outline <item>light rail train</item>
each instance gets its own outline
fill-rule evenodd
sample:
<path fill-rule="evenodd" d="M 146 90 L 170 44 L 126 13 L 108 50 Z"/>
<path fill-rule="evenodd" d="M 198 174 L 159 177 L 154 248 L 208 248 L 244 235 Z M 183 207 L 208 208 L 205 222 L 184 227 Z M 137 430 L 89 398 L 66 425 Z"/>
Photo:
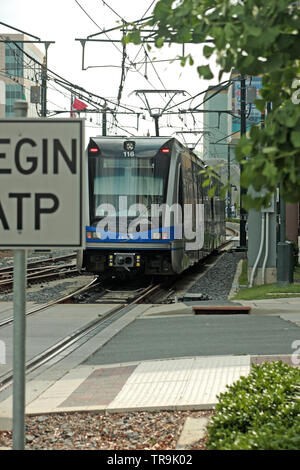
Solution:
<path fill-rule="evenodd" d="M 93 273 L 125 273 L 139 271 L 147 275 L 172 275 L 180 273 L 219 247 L 225 240 L 225 203 L 220 196 L 221 182 L 215 177 L 216 190 L 213 197 L 208 197 L 208 187 L 203 187 L 205 165 L 198 156 L 174 138 L 162 137 L 105 137 L 99 136 L 90 139 L 88 147 L 88 211 L 86 225 L 86 249 L 78 255 L 78 264 L 80 268 Z"/>

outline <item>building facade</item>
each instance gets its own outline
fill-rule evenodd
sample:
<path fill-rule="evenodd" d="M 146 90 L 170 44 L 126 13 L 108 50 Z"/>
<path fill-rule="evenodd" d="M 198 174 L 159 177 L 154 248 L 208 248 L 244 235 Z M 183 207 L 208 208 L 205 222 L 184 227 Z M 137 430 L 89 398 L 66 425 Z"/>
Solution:
<path fill-rule="evenodd" d="M 206 160 L 213 158 L 227 158 L 227 152 L 226 139 L 228 127 L 228 114 L 215 112 L 213 111 L 228 110 L 228 98 L 227 96 L 228 92 L 226 87 L 219 86 L 221 87 L 210 87 L 206 93 L 204 98 L 203 111 L 204 109 L 203 118 L 203 126 L 205 133 L 203 139 L 203 158 Z"/>
<path fill-rule="evenodd" d="M 0 40 L 9 42 L 0 42 L 0 118 L 6 118 L 13 117 L 13 105 L 16 100 L 26 100 L 28 103 L 28 117 L 39 117 L 40 107 L 39 103 L 30 103 L 31 88 L 40 86 L 41 82 L 41 67 L 30 58 L 32 57 L 42 64 L 44 55 L 33 43 L 22 42 L 30 39 L 22 34 L 6 34 L 4 33 L 0 35 Z M 24 54 L 23 51 L 27 53 L 30 57 Z"/>
<path fill-rule="evenodd" d="M 228 120 L 228 134 L 233 134 L 232 139 L 240 139 L 240 121 L 241 99 L 241 83 L 238 78 L 240 74 L 233 72 L 230 78 L 235 80 L 231 86 L 228 95 L 228 103 L 229 109 L 232 109 L 233 116 L 230 116 Z M 261 114 L 259 110 L 255 107 L 255 104 L 246 104 L 246 130 L 248 131 L 252 125 L 258 125 L 261 121 Z M 262 87 L 262 76 L 246 78 L 246 96 L 249 95 L 250 88 L 255 88 L 255 92 L 256 98 L 260 98 L 260 91 Z"/>
<path fill-rule="evenodd" d="M 218 86 L 220 87 L 210 87 L 206 93 L 203 106 L 204 112 L 204 130 L 209 133 L 204 133 L 203 146 L 203 160 L 210 166 L 217 166 L 217 170 L 224 184 L 230 183 L 231 185 L 226 198 L 226 211 L 227 215 L 237 215 L 239 210 L 240 178 L 240 172 L 239 165 L 235 162 L 234 147 L 235 143 L 232 143 L 228 136 L 232 131 L 228 132 L 231 115 L 227 112 L 217 112 L 220 111 L 228 111 L 232 109 L 232 104 L 228 98 L 228 94 L 233 92 L 226 87 Z"/>

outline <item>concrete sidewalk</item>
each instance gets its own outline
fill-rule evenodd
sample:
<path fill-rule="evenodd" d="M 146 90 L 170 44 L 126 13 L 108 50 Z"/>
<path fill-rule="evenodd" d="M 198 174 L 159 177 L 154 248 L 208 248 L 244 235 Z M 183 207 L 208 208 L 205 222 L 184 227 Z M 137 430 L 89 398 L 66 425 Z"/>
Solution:
<path fill-rule="evenodd" d="M 294 355 L 269 356 L 237 355 L 179 357 L 104 365 L 82 365 L 92 346 L 86 347 L 77 357 L 71 368 L 65 368 L 59 363 L 27 383 L 26 396 L 26 414 L 39 414 L 78 411 L 105 411 L 115 412 L 139 410 L 163 410 L 210 409 L 216 405 L 218 395 L 226 390 L 227 386 L 249 373 L 252 363 L 258 363 L 268 360 L 282 360 L 290 364 L 296 361 Z M 156 318 L 177 316 L 194 315 L 193 306 L 206 304 L 229 305 L 244 305 L 252 308 L 247 315 L 276 315 L 300 327 L 300 298 L 275 299 L 247 302 L 195 302 L 184 304 L 138 306 L 135 311 L 127 312 L 120 321 L 120 331 L 140 316 L 146 316 L 154 322 Z M 0 405 L 0 429 L 8 429 L 12 414 L 12 397 L 8 396 Z M 94 337 L 94 348 L 100 347 L 99 338 Z M 111 335 L 116 335 L 118 331 L 114 324 Z M 59 308 L 64 309 L 63 305 Z"/>
<path fill-rule="evenodd" d="M 173 410 L 202 410 L 214 408 L 218 401 L 217 396 L 226 391 L 227 386 L 232 384 L 241 377 L 249 374 L 252 363 L 259 363 L 268 360 L 282 360 L 290 364 L 292 363 L 292 355 L 270 356 L 251 356 L 220 356 L 177 358 L 165 360 L 145 361 L 128 364 L 117 364 L 106 366 L 77 366 L 67 373 L 60 379 L 52 384 L 41 394 L 26 405 L 26 414 L 38 414 L 80 411 L 105 411 L 114 412 L 137 411 Z M 11 416 L 12 404 L 12 396 L 0 404 L 0 420 Z M 32 383 L 31 387 L 38 386 L 38 381 Z"/>

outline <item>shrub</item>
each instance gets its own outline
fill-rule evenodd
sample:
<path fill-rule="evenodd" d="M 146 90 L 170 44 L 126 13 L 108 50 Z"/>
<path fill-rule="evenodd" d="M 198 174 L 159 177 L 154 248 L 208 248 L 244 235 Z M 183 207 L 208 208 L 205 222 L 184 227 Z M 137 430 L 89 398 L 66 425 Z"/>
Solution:
<path fill-rule="evenodd" d="M 242 377 L 225 392 L 219 396 L 219 402 L 216 407 L 217 414 L 213 416 L 211 423 L 208 428 L 208 438 L 207 445 L 208 449 L 228 450 L 232 449 L 283 450 L 300 448 L 300 403 L 299 398 L 300 370 L 287 365 L 280 362 L 265 363 L 259 366 L 253 364 L 251 372 L 247 377 Z"/>

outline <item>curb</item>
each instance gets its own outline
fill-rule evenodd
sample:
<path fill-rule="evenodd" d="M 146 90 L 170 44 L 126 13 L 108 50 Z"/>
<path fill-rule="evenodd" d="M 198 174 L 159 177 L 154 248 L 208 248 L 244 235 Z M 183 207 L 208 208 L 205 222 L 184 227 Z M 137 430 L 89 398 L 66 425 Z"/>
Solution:
<path fill-rule="evenodd" d="M 238 281 L 242 271 L 242 267 L 243 259 L 241 259 L 238 264 L 237 267 L 235 275 L 233 280 L 232 287 L 228 296 L 228 300 L 229 299 L 233 298 L 238 291 L 239 289 L 239 283 Z"/>
<path fill-rule="evenodd" d="M 205 437 L 207 426 L 210 420 L 206 417 L 196 418 L 187 417 L 184 424 L 182 431 L 176 445 L 175 450 L 184 450 L 186 447 L 194 444 Z"/>

